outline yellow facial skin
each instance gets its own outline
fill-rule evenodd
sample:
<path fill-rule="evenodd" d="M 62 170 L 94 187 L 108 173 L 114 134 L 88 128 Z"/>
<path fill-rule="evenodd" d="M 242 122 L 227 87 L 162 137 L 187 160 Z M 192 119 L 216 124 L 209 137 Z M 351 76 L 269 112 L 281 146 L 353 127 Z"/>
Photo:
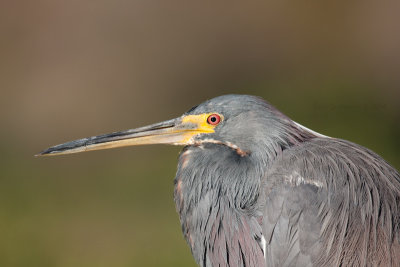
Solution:
<path fill-rule="evenodd" d="M 216 125 L 209 124 L 207 120 L 209 116 L 217 113 L 206 113 L 204 114 L 183 116 L 183 117 L 172 120 L 159 123 L 137 129 L 120 132 L 77 140 L 52 147 L 38 154 L 38 156 L 46 156 L 66 154 L 76 153 L 88 151 L 114 148 L 121 147 L 138 145 L 159 144 L 188 145 L 193 142 L 193 137 L 202 134 L 207 134 L 214 133 Z M 223 116 L 219 114 L 221 121 L 223 121 Z"/>
<path fill-rule="evenodd" d="M 217 114 L 217 113 L 204 113 L 206 114 L 192 115 L 184 116 L 182 119 L 182 123 L 183 125 L 188 124 L 192 124 L 197 125 L 196 129 L 193 130 L 193 132 L 189 132 L 185 134 L 185 138 L 179 143 L 177 144 L 184 145 L 188 145 L 193 137 L 199 134 L 215 133 L 214 132 L 216 131 L 214 130 L 217 125 L 212 125 L 207 122 L 208 117 L 213 114 Z M 221 123 L 223 120 L 223 116 L 219 114 L 218 115 L 221 117 Z"/>

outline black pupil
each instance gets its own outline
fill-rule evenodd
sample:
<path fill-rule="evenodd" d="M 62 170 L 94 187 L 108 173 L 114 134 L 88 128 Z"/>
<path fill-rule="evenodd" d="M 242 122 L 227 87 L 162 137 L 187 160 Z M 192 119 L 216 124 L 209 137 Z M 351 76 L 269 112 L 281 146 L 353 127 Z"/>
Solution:
<path fill-rule="evenodd" d="M 217 118 L 214 116 L 213 115 L 210 119 L 212 123 L 213 121 L 213 123 L 217 121 Z"/>

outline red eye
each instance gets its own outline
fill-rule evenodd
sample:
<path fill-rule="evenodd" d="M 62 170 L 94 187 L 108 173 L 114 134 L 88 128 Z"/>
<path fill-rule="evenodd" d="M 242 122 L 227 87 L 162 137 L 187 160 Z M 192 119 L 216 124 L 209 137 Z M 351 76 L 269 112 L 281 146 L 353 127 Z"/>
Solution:
<path fill-rule="evenodd" d="M 207 122 L 212 125 L 216 125 L 220 123 L 221 119 L 219 115 L 217 114 L 213 114 L 211 115 L 207 118 Z"/>

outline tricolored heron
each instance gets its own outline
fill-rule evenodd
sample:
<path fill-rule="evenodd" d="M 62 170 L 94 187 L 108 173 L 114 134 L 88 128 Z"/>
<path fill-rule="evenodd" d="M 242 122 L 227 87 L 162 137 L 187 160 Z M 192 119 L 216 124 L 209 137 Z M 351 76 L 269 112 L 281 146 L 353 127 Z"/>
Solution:
<path fill-rule="evenodd" d="M 400 266 L 400 174 L 377 154 L 359 145 L 343 140 L 324 136 L 297 124 L 265 101 L 254 96 L 238 95 L 226 95 L 209 100 L 193 108 L 178 118 L 140 128 L 82 139 L 55 146 L 43 151 L 39 155 L 56 155 L 132 145 L 157 144 L 185 145 L 180 155 L 175 182 L 174 197 L 184 236 L 197 263 L 201 266 Z"/>

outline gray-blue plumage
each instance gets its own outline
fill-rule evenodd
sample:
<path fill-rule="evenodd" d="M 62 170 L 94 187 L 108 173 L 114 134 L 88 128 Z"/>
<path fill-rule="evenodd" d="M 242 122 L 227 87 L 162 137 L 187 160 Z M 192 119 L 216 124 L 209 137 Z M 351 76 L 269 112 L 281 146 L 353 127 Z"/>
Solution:
<path fill-rule="evenodd" d="M 181 154 L 175 182 L 175 201 L 180 217 L 184 235 L 198 264 L 202 266 L 399 266 L 400 258 L 400 203 L 400 174 L 380 157 L 368 149 L 347 141 L 322 136 L 297 124 L 260 98 L 240 95 L 227 95 L 210 100 L 191 110 L 189 114 L 216 112 L 224 116 L 224 120 L 213 134 L 199 135 L 190 146 L 185 147 Z"/>
<path fill-rule="evenodd" d="M 276 160 L 265 176 L 262 187 L 265 191 L 263 226 L 264 237 L 269 241 L 267 247 L 267 266 L 399 266 L 400 262 L 400 205 L 400 176 L 391 166 L 372 151 L 347 141 L 327 138 L 315 138 L 285 151 Z"/>

